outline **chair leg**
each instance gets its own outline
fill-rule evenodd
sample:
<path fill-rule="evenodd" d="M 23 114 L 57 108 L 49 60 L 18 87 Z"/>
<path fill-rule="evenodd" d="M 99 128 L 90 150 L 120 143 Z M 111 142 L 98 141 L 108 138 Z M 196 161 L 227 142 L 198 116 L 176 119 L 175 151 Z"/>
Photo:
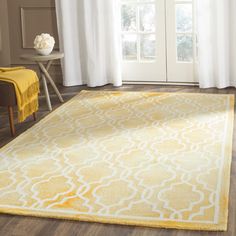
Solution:
<path fill-rule="evenodd" d="M 11 133 L 14 138 L 15 135 L 15 131 L 14 120 L 14 116 L 13 107 L 12 106 L 8 106 L 9 120 L 10 125 Z"/>
<path fill-rule="evenodd" d="M 35 111 L 33 114 L 33 118 L 35 122 L 37 120 L 37 116 Z"/>

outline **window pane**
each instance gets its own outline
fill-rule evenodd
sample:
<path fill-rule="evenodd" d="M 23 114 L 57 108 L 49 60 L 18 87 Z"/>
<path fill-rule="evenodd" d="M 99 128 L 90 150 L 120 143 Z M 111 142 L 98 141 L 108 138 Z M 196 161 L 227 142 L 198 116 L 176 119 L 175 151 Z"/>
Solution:
<path fill-rule="evenodd" d="M 193 60 L 193 41 L 192 36 L 184 35 L 180 35 L 182 36 L 177 36 L 177 57 L 178 61 L 187 62 L 192 62 Z"/>
<path fill-rule="evenodd" d="M 141 38 L 141 43 L 140 47 L 141 51 L 141 60 L 155 60 L 156 52 L 156 39 L 154 34 L 150 34 L 152 35 L 142 35 Z"/>
<path fill-rule="evenodd" d="M 137 60 L 137 35 L 133 34 L 126 34 L 128 35 L 123 35 L 123 59 L 126 60 Z"/>
<path fill-rule="evenodd" d="M 192 4 L 176 4 L 176 24 L 177 32 L 183 33 L 188 32 L 192 32 L 193 17 L 192 12 Z"/>
<path fill-rule="evenodd" d="M 139 9 L 140 19 L 140 31 L 149 32 L 155 32 L 155 5 L 153 4 L 147 4 L 145 5 L 141 5 Z"/>
<path fill-rule="evenodd" d="M 136 8 L 138 8 L 134 5 L 122 5 L 121 9 L 121 13 L 122 29 L 124 31 L 136 31 L 137 27 L 136 26 Z"/>

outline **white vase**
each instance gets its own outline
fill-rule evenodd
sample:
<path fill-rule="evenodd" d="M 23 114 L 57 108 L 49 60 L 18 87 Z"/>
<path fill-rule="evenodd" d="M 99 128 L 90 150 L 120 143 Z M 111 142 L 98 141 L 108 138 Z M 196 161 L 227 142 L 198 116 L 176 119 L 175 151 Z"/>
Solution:
<path fill-rule="evenodd" d="M 34 49 L 36 50 L 38 54 L 45 56 L 46 56 L 50 55 L 53 49 L 53 47 L 49 48 L 43 49 Z"/>

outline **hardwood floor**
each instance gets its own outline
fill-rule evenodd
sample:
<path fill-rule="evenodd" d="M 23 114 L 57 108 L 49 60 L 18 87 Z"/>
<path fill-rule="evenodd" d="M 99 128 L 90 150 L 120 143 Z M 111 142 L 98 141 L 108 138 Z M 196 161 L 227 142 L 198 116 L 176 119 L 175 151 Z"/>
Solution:
<path fill-rule="evenodd" d="M 76 235 L 83 236 L 236 236 L 236 141 L 235 137 L 236 131 L 236 124 L 234 130 L 234 136 L 233 157 L 231 177 L 230 201 L 229 212 L 229 224 L 227 232 L 201 232 L 195 231 L 173 230 L 159 229 L 140 227 L 123 226 L 73 221 L 50 219 L 30 217 L 15 216 L 0 214 L 0 236 L 64 236 L 72 236 Z M 232 94 L 236 94 L 236 89 L 230 88 L 222 90 L 212 89 L 202 90 L 197 87 L 177 86 L 136 85 L 125 85 L 120 88 L 114 88 L 110 85 L 94 89 L 92 90 L 111 90 L 134 91 L 150 91 L 173 92 L 202 93 Z M 8 121 L 7 110 L 0 108 L 0 146 L 4 145 L 12 140 L 10 133 Z M 65 100 L 67 101 L 83 89 L 90 89 L 84 86 L 66 88 L 59 85 L 59 88 Z M 35 124 L 32 117 L 22 124 L 16 124 L 16 133 L 19 135 Z M 45 98 L 42 96 L 40 99 L 40 109 L 37 116 L 38 117 L 38 121 L 48 114 Z M 61 105 L 54 94 L 52 97 L 52 104 L 54 109 Z"/>

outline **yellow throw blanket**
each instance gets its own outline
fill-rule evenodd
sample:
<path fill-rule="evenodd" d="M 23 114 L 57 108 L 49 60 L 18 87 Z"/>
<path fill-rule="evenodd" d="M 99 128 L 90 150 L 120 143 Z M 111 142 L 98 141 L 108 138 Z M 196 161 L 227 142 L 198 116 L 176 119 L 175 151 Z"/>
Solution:
<path fill-rule="evenodd" d="M 6 72 L 20 70 L 21 69 L 25 69 L 25 67 L 0 67 L 0 72 Z"/>
<path fill-rule="evenodd" d="M 23 67 L 5 68 L 1 68 L 0 66 L 0 80 L 3 81 L 12 83 L 14 86 L 17 100 L 18 110 L 18 118 L 19 122 L 23 122 L 28 116 L 32 114 L 38 110 L 38 104 L 39 84 L 39 80 L 37 76 L 36 72 L 27 69 Z"/>

